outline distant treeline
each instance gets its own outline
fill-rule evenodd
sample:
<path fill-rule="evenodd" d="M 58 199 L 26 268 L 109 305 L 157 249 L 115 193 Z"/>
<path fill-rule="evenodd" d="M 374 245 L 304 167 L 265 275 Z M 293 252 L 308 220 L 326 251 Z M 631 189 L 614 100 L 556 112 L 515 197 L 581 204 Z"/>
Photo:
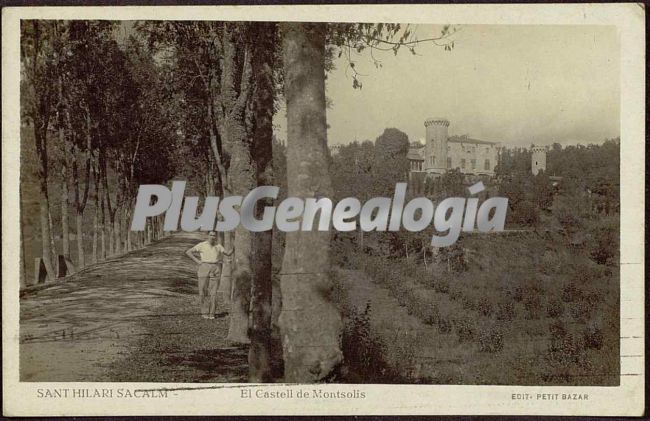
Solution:
<path fill-rule="evenodd" d="M 606 140 L 603 144 L 575 145 L 563 146 L 556 142 L 548 149 L 547 156 L 546 174 L 550 176 L 556 176 L 568 178 L 574 180 L 581 180 L 581 184 L 593 190 L 598 188 L 602 184 L 610 184 L 615 185 L 619 184 L 620 154 L 620 138 Z M 508 176 L 531 172 L 531 153 L 530 148 L 508 148 L 501 150 L 500 161 L 496 169 L 497 176 Z"/>

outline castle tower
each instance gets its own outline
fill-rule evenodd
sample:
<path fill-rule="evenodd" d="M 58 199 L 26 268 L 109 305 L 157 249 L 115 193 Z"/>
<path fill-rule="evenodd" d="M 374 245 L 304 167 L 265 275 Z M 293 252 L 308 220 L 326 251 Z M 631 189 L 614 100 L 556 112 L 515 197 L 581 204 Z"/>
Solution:
<path fill-rule="evenodd" d="M 430 118 L 425 120 L 426 134 L 425 153 L 424 170 L 427 172 L 442 174 L 447 171 L 447 146 L 449 121 L 443 118 Z"/>
<path fill-rule="evenodd" d="M 541 146 L 533 146 L 531 149 L 532 154 L 531 167 L 533 175 L 537 175 L 540 171 L 546 171 L 546 148 Z"/>

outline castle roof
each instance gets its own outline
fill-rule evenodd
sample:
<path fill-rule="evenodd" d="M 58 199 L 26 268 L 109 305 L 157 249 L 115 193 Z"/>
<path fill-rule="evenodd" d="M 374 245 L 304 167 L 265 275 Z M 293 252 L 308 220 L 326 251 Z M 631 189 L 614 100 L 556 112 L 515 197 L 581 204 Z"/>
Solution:
<path fill-rule="evenodd" d="M 499 143 L 497 142 L 493 142 L 476 139 L 471 138 L 466 135 L 462 135 L 464 136 L 451 136 L 448 138 L 448 142 L 455 143 L 464 143 L 475 144 L 492 145 L 496 145 Z"/>

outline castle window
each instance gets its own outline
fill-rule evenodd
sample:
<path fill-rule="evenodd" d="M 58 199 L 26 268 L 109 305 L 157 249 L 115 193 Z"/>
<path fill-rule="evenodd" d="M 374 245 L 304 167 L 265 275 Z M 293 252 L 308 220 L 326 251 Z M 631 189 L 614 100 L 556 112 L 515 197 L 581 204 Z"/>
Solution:
<path fill-rule="evenodd" d="M 452 168 L 452 161 L 451 157 L 448 157 L 447 160 L 447 168 Z"/>
<path fill-rule="evenodd" d="M 473 159 L 471 161 L 471 168 L 472 170 L 476 169 L 476 161 L 477 160 Z"/>
<path fill-rule="evenodd" d="M 490 161 L 491 160 L 487 159 L 485 161 L 485 170 L 489 170 L 491 169 L 490 166 Z"/>
<path fill-rule="evenodd" d="M 431 166 L 435 166 L 435 165 L 436 159 L 435 161 L 435 156 L 431 156 Z"/>
<path fill-rule="evenodd" d="M 461 169 L 465 169 L 465 165 L 466 161 L 464 158 L 460 160 L 460 163 Z"/>

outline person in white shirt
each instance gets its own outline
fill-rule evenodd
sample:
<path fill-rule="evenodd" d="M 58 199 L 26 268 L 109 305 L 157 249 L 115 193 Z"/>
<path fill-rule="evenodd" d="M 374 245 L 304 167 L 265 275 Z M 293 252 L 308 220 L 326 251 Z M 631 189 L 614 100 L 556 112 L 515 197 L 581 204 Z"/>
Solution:
<path fill-rule="evenodd" d="M 232 248 L 228 253 L 221 244 L 216 232 L 211 230 L 208 234 L 208 240 L 197 244 L 186 251 L 186 255 L 198 264 L 198 278 L 199 304 L 202 317 L 206 319 L 214 319 L 217 308 L 217 293 L 220 281 L 223 261 L 223 255 L 231 256 L 233 252 Z M 195 257 L 198 252 L 199 258 Z"/>

